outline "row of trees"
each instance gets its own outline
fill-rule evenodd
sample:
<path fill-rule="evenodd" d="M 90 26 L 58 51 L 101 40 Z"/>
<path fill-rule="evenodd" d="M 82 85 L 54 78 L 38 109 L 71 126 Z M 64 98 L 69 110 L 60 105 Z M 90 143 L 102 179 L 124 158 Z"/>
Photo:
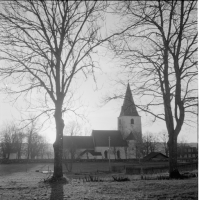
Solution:
<path fill-rule="evenodd" d="M 128 159 L 128 152 L 130 155 L 130 151 L 135 153 L 136 158 L 140 158 L 145 156 L 152 152 L 160 152 L 166 155 L 167 156 L 169 156 L 169 151 L 168 142 L 169 138 L 168 134 L 166 130 L 162 130 L 162 131 L 157 133 L 147 132 L 142 135 L 142 138 L 136 138 L 136 142 L 134 142 L 134 147 L 133 149 L 129 149 L 132 147 L 126 149 L 126 156 Z M 187 144 L 186 139 L 182 138 L 178 141 L 177 147 L 184 148 L 188 147 L 187 146 Z"/>
<path fill-rule="evenodd" d="M 48 158 L 52 157 L 52 152 L 49 148 L 44 136 L 40 135 L 37 126 L 36 122 L 32 121 L 27 127 L 22 129 L 15 124 L 10 123 L 5 125 L 4 126 L 0 132 L 0 151 L 1 157 L 5 159 L 9 159 L 11 154 L 11 153 L 15 153 L 17 159 L 25 158 L 28 159 L 34 159 L 38 157 L 41 158 L 47 157 Z"/>
<path fill-rule="evenodd" d="M 147 132 L 140 137 L 142 135 L 134 133 L 135 138 L 136 139 L 132 141 L 128 141 L 128 147 L 125 147 L 125 150 L 126 158 L 128 158 L 132 157 L 132 155 L 136 157 L 137 158 L 142 158 L 152 152 L 158 152 L 160 151 L 166 155 L 168 155 L 168 144 L 167 146 L 168 138 L 168 133 L 165 132 L 167 131 L 162 131 L 161 133 L 155 134 L 151 132 Z"/>

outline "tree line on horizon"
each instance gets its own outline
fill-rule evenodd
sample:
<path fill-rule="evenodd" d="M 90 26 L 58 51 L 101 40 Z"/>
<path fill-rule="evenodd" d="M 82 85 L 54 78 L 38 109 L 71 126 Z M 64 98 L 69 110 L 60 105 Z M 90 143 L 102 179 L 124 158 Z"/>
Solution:
<path fill-rule="evenodd" d="M 29 125 L 24 128 L 22 128 L 17 125 L 10 122 L 3 125 L 0 130 L 0 157 L 3 159 L 10 159 L 10 155 L 14 153 L 15 157 L 15 159 L 31 159 L 42 158 L 40 159 L 47 158 L 53 158 L 53 153 L 49 148 L 48 144 L 44 136 L 39 133 L 39 131 L 38 127 L 36 123 L 32 121 Z"/>

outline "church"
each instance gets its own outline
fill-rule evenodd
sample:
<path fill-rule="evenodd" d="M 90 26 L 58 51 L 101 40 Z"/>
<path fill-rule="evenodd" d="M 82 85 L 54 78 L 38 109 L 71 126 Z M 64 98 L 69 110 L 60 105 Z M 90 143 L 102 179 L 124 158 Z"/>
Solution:
<path fill-rule="evenodd" d="M 133 98 L 129 84 L 128 83 L 125 95 L 123 105 L 122 105 L 120 114 L 118 118 L 118 130 L 92 130 L 91 136 L 64 136 L 63 141 L 63 146 L 64 154 L 65 158 L 82 159 L 131 159 L 140 157 L 139 148 L 142 136 L 141 118 L 138 114 Z"/>

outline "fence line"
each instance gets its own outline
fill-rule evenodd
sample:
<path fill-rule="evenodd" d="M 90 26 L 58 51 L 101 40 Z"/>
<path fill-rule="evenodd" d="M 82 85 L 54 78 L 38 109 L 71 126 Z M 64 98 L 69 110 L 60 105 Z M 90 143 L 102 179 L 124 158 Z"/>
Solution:
<path fill-rule="evenodd" d="M 139 174 L 143 173 L 144 174 L 152 174 L 168 172 L 169 170 L 169 166 L 165 166 L 149 167 L 140 167 L 126 166 L 126 174 Z M 195 170 L 198 169 L 198 162 L 196 162 L 194 163 L 178 164 L 178 170 L 181 171 Z M 120 169 L 122 168 L 118 169 L 118 171 L 122 170 Z M 116 171 L 117 169 L 115 168 L 114 170 Z"/>

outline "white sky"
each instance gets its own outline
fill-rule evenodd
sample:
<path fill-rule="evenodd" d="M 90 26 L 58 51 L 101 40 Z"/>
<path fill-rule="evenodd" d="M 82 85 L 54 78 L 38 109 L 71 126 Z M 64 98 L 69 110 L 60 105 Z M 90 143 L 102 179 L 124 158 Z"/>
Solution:
<path fill-rule="evenodd" d="M 115 66 L 118 64 L 109 58 L 102 58 L 104 59 L 100 59 L 100 64 L 102 67 L 103 72 L 98 71 L 96 74 L 98 89 L 97 91 L 93 80 L 91 76 L 87 80 L 83 79 L 77 84 L 76 89 L 77 87 L 76 93 L 77 97 L 80 96 L 80 100 L 82 107 L 76 111 L 78 112 L 76 113 L 85 115 L 85 119 L 82 121 L 80 117 L 75 117 L 71 112 L 64 116 L 64 119 L 66 126 L 69 121 L 77 120 L 80 123 L 82 128 L 83 134 L 90 135 L 91 130 L 117 130 L 117 121 L 123 101 L 122 99 L 113 100 L 106 104 L 107 105 L 102 106 L 102 101 L 105 96 L 114 93 L 118 90 L 122 90 L 112 81 L 117 75 L 117 70 L 118 70 Z M 20 111 L 15 108 L 19 107 L 23 102 L 18 101 L 16 106 L 10 103 L 5 99 L 6 95 L 0 93 L 0 127 L 2 127 L 5 122 L 14 121 L 20 119 Z M 152 122 L 153 118 L 149 114 L 147 115 L 144 113 L 138 113 L 142 118 L 142 130 L 144 135 L 147 131 L 152 132 L 156 134 L 161 131 L 166 129 L 165 123 L 163 121 L 159 120 Z M 182 130 L 179 136 L 179 140 L 185 140 L 188 142 L 197 142 L 197 126 L 193 127 L 189 127 L 184 125 Z M 46 136 L 47 140 L 52 143 L 54 142 L 55 138 L 55 126 L 53 116 L 52 121 L 46 124 L 47 129 L 40 132 Z M 123 87 L 122 91 L 124 95 L 127 87 Z M 138 99 L 134 96 L 133 96 L 135 103 Z M 77 107 L 79 106 L 78 100 L 76 103 Z M 41 123 L 43 119 L 41 117 L 40 121 Z M 85 129 L 87 130 L 85 133 Z"/>
<path fill-rule="evenodd" d="M 102 99 L 107 95 L 114 93 L 118 90 L 122 91 L 125 95 L 126 87 L 121 88 L 111 80 L 116 79 L 117 75 L 118 68 L 116 68 L 117 64 L 117 60 L 112 60 L 110 55 L 103 55 L 97 59 L 99 59 L 99 64 L 102 70 L 96 72 L 97 84 L 99 89 L 97 90 L 91 76 L 86 80 L 81 78 L 81 80 L 75 83 L 76 86 L 75 91 L 77 97 L 81 96 L 80 101 L 84 105 L 77 112 L 85 115 L 86 120 L 82 121 L 80 118 L 76 117 L 71 113 L 64 116 L 65 124 L 76 119 L 82 124 L 83 133 L 90 136 L 91 130 L 117 130 L 117 117 L 119 116 L 121 107 L 124 101 L 120 99 L 114 100 L 103 106 L 102 105 Z M 6 95 L 0 92 L 0 130 L 5 122 L 11 122 L 20 119 L 20 110 L 16 110 L 16 105 L 13 105 L 5 99 Z M 158 120 L 153 123 L 152 120 L 154 119 L 149 114 L 139 113 L 142 118 L 142 130 L 143 134 L 149 131 L 157 134 L 159 132 L 166 129 L 165 122 Z M 188 142 L 197 142 L 197 125 L 194 127 L 190 127 L 183 124 L 183 128 L 179 136 L 179 140 L 185 139 Z M 54 121 L 52 115 L 52 121 L 46 124 L 46 129 L 41 132 L 42 134 L 46 136 L 49 142 L 53 143 L 55 139 L 55 126 Z M 113 16 L 109 16 L 109 20 L 105 23 L 110 27 L 115 19 Z M 19 101 L 18 100 L 17 104 L 19 108 L 25 102 Z M 138 99 L 134 96 L 133 96 L 135 103 Z M 77 108 L 79 103 L 76 102 Z M 0 89 L 2 85 L 0 82 Z M 42 122 L 42 118 L 39 120 Z M 85 128 L 87 130 L 85 133 Z"/>

